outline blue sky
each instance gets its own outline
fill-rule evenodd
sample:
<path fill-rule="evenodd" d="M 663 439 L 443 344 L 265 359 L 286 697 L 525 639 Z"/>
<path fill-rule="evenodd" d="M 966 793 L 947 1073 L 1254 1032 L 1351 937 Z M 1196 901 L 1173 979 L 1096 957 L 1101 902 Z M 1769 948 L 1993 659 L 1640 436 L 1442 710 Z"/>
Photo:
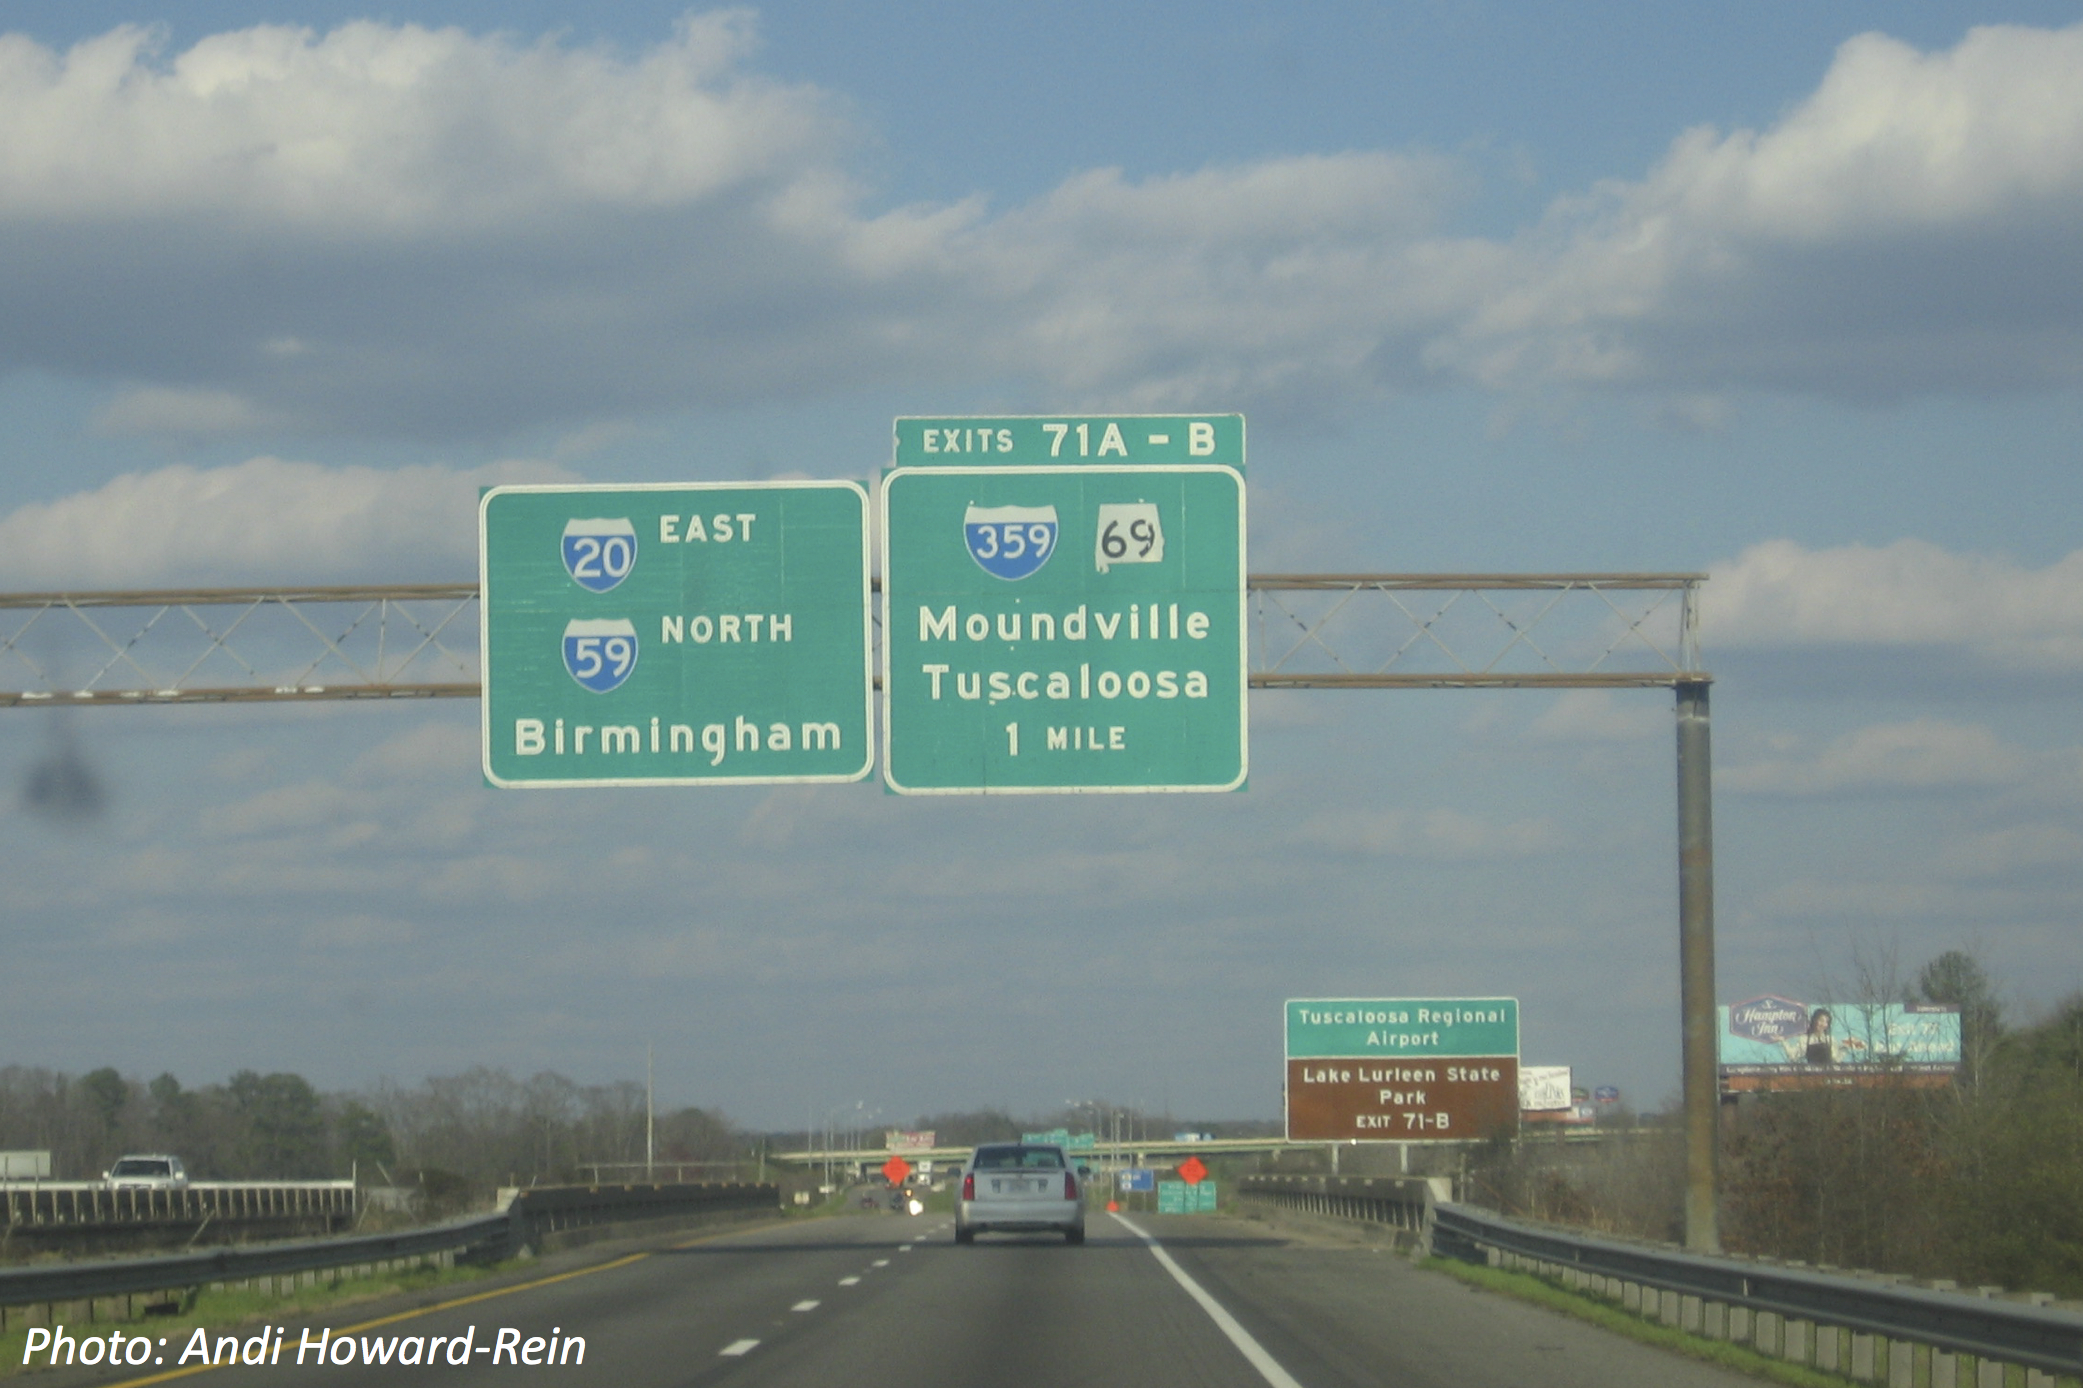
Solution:
<path fill-rule="evenodd" d="M 2079 988 L 2083 755 L 2072 688 L 2083 662 L 2082 377 L 2083 34 L 2064 5 L 1766 5 L 1707 15 L 1651 5 L 909 6 L 185 5 L 178 14 L 79 2 L 0 10 L 0 588 L 467 578 L 474 489 L 490 481 L 866 476 L 885 458 L 894 414 L 1241 409 L 1251 418 L 1252 560 L 1259 570 L 1710 570 L 1704 640 L 1715 689 L 1722 994 L 1816 993 L 1959 946 L 1979 950 L 2020 1012 Z M 766 1126 L 856 1101 L 892 1117 L 990 1102 L 1030 1111 L 1097 1095 L 1207 1116 L 1277 1113 L 1282 997 L 1516 993 L 1527 1055 L 1654 1104 L 1675 1086 L 1675 886 L 1668 695 L 1452 694 L 1275 696 L 1254 701 L 1252 789 L 1238 796 L 921 806 L 861 787 L 532 796 L 480 787 L 470 707 L 181 710 L 83 715 L 73 725 L 114 794 L 102 820 L 68 829 L 9 804 L 0 860 L 12 964 L 0 977 L 0 1061 L 213 1078 L 253 1065 L 344 1087 L 482 1064 L 626 1078 L 655 1039 L 663 1091 Z M 43 714 L 0 719 L 0 768 L 20 778 L 51 745 Z M 977 1040 L 1009 1016 L 1071 1043 L 1041 1053 Z"/>

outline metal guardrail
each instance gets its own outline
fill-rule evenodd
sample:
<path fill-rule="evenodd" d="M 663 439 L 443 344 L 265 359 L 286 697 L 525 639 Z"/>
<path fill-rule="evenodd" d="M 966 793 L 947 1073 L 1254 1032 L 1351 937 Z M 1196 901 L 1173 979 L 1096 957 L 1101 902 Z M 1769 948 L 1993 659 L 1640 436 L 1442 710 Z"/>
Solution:
<path fill-rule="evenodd" d="M 1443 1204 L 1434 1210 L 1434 1248 L 1444 1252 L 1455 1241 L 1474 1249 L 1495 1248 L 1550 1268 L 1654 1288 L 1711 1303 L 1920 1344 L 2067 1375 L 2083 1374 L 2083 1316 L 2025 1304 L 1731 1258 L 1705 1256 L 1596 1238 L 1528 1224 L 1472 1207 Z"/>
<path fill-rule="evenodd" d="M 23 1306 L 176 1291 L 212 1283 L 307 1272 L 505 1244 L 512 1220 L 503 1213 L 473 1217 L 404 1233 L 311 1240 L 154 1257 L 0 1269 L 0 1306 Z"/>
<path fill-rule="evenodd" d="M 0 1307 L 27 1306 L 190 1289 L 213 1283 L 318 1271 L 449 1253 L 489 1260 L 507 1256 L 534 1245 L 546 1234 L 577 1227 L 718 1211 L 778 1208 L 778 1188 L 772 1185 L 553 1187 L 513 1192 L 502 1210 L 408 1232 L 301 1241 L 158 1257 L 0 1269 Z"/>
<path fill-rule="evenodd" d="M 1429 1252 L 1433 1210 L 1451 1196 L 1451 1181 L 1444 1177 L 1402 1177 L 1276 1176 L 1254 1175 L 1245 1177 L 1239 1188 L 1243 1197 L 1266 1200 L 1302 1212 L 1380 1224 L 1413 1233 L 1422 1249 Z"/>
<path fill-rule="evenodd" d="M 1610 1297 L 1652 1291 L 1680 1301 L 1663 1320 L 1704 1329 L 1720 1323 L 1722 1338 L 1731 1338 L 1730 1313 L 1775 1318 L 1778 1325 L 1822 1326 L 2070 1376 L 2083 1375 L 2083 1315 L 2024 1303 L 1729 1257 L 1706 1256 L 1541 1226 L 1442 1199 L 1436 1184 L 1419 1190 L 1410 1178 L 1255 1176 L 1244 1179 L 1241 1194 L 1323 1214 L 1410 1227 L 1410 1217 L 1422 1212 L 1424 1245 L 1443 1255 L 1484 1262 L 1493 1250 L 1503 1260 Z"/>
<path fill-rule="evenodd" d="M 107 1182 L 38 1181 L 0 1182 L 0 1233 L 56 1235 L 207 1221 L 219 1226 L 239 1223 L 297 1221 L 330 1227 L 353 1221 L 357 1213 L 357 1190 L 353 1181 L 195 1182 L 180 1188 L 111 1188 Z"/>

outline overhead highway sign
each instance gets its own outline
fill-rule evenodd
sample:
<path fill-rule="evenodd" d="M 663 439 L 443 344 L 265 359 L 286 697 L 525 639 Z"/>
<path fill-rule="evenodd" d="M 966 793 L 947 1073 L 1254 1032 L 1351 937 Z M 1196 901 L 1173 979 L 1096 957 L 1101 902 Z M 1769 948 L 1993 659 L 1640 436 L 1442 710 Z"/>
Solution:
<path fill-rule="evenodd" d="M 889 788 L 901 794 L 1072 792 L 1220 791 L 1243 785 L 1248 761 L 1244 498 L 1241 416 L 1208 419 L 897 421 L 897 466 L 883 478 L 884 594 L 884 775 Z"/>
<path fill-rule="evenodd" d="M 489 489 L 480 500 L 483 768 L 487 780 L 500 787 L 582 787 L 850 781 L 865 778 L 872 765 L 872 670 L 866 489 L 848 480 L 607 486 L 508 486 Z"/>

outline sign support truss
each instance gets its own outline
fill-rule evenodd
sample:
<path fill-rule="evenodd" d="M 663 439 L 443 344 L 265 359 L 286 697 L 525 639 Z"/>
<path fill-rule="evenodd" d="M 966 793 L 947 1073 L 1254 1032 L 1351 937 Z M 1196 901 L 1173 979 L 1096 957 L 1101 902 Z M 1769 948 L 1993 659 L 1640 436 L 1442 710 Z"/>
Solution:
<path fill-rule="evenodd" d="M 1669 688 L 1675 691 L 1684 1113 L 1687 1138 L 1686 1244 L 1693 1251 L 1716 1251 L 1716 1088 L 1709 685 L 1698 651 L 1697 573 L 1267 574 L 1249 578 L 1254 633 L 1250 685 L 1259 689 Z M 89 706 L 479 696 L 477 584 L 414 585 L 0 594 L 0 707 Z"/>

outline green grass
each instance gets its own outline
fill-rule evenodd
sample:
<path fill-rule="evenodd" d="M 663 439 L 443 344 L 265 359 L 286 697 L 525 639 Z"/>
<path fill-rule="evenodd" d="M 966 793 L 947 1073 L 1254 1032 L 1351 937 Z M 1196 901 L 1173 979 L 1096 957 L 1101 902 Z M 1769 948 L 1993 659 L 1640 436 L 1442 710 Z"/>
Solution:
<path fill-rule="evenodd" d="M 1802 1388 L 1848 1388 L 1855 1380 L 1766 1355 L 1733 1343 L 1705 1338 L 1643 1318 L 1601 1298 L 1575 1293 L 1531 1274 L 1464 1263 L 1458 1260 L 1434 1257 L 1425 1263 L 1426 1267 L 1484 1289 L 1508 1295 L 1581 1319 L 1628 1338 L 1759 1377 Z"/>
<path fill-rule="evenodd" d="M 317 1284 L 277 1296 L 253 1290 L 202 1291 L 191 1308 L 179 1314 L 97 1320 L 90 1325 L 66 1323 L 67 1333 L 77 1337 L 84 1331 L 102 1335 L 118 1328 L 167 1339 L 167 1367 L 179 1356 L 180 1348 L 196 1328 L 225 1333 L 263 1322 L 273 1323 L 314 1312 L 409 1292 L 474 1282 L 513 1265 L 495 1267 L 423 1268 Z M 0 1335 L 0 1377 L 34 1371 L 43 1364 L 23 1365 L 28 1327 L 19 1323 L 20 1308 L 10 1308 L 7 1333 Z M 136 1369 L 138 1376 L 153 1371 L 151 1365 Z"/>

